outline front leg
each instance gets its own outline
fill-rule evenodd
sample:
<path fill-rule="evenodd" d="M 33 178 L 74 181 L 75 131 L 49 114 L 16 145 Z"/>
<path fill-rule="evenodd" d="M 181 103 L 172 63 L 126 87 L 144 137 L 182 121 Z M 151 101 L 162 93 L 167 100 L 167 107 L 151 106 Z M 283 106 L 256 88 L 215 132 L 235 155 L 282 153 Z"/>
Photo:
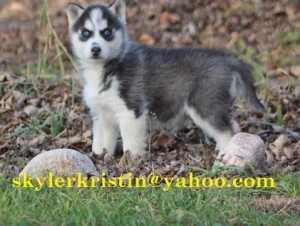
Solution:
<path fill-rule="evenodd" d="M 94 117 L 93 118 L 93 139 L 92 150 L 95 154 L 100 155 L 104 155 L 104 150 L 108 151 L 104 158 L 108 158 L 112 156 L 113 156 L 117 140 L 118 132 L 118 128 L 116 122 L 110 117 L 102 112 L 100 115 L 99 113 Z"/>
<path fill-rule="evenodd" d="M 146 154 L 145 147 L 146 149 L 147 131 L 147 127 L 146 114 L 143 114 L 137 118 L 133 111 L 129 111 L 122 114 L 122 115 L 119 120 L 120 130 L 122 138 L 123 144 L 123 150 L 124 152 L 129 150 L 135 158 L 137 155 L 142 156 Z"/>

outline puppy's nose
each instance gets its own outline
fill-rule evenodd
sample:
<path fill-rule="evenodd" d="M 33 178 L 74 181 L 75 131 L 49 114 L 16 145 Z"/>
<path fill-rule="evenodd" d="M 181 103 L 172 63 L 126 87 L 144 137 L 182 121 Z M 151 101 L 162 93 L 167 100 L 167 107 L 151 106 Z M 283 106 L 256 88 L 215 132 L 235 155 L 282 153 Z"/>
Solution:
<path fill-rule="evenodd" d="M 92 47 L 91 51 L 93 56 L 95 56 L 95 57 L 100 55 L 101 49 L 100 47 L 95 46 L 93 47 Z"/>

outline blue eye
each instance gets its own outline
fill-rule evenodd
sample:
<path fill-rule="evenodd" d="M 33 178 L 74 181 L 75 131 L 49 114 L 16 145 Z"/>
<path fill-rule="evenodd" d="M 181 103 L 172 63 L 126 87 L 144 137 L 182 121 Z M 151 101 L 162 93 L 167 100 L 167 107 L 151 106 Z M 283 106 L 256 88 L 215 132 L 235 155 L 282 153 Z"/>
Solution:
<path fill-rule="evenodd" d="M 102 29 L 101 34 L 104 38 L 109 39 L 112 35 L 112 29 L 111 28 L 107 28 L 103 30 Z"/>
<path fill-rule="evenodd" d="M 91 36 L 91 32 L 86 29 L 85 28 L 82 32 L 82 37 L 87 38 L 89 38 Z"/>

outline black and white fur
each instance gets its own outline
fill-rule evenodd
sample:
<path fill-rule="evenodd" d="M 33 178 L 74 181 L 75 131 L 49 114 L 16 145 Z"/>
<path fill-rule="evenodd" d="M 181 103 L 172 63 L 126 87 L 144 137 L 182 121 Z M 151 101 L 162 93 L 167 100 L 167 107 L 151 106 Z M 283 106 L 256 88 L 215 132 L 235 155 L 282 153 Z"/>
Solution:
<path fill-rule="evenodd" d="M 133 155 L 143 155 L 146 147 L 148 118 L 151 112 L 150 122 L 153 126 L 168 127 L 175 127 L 185 115 L 189 116 L 203 131 L 216 140 L 218 150 L 222 148 L 234 134 L 239 131 L 239 127 L 233 118 L 233 105 L 237 95 L 241 94 L 249 105 L 257 111 L 262 111 L 263 107 L 255 94 L 254 79 L 249 67 L 244 63 L 230 54 L 212 49 L 174 48 L 154 48 L 129 41 L 126 34 L 125 3 L 121 0 L 117 0 L 109 6 L 98 5 L 85 8 L 75 4 L 69 4 L 67 11 L 72 46 L 84 81 L 84 100 L 90 109 L 93 120 L 93 142 L 92 149 L 95 154 L 102 154 L 106 148 L 108 157 L 113 155 L 118 135 L 120 131 L 123 142 L 123 151 L 130 150 Z"/>

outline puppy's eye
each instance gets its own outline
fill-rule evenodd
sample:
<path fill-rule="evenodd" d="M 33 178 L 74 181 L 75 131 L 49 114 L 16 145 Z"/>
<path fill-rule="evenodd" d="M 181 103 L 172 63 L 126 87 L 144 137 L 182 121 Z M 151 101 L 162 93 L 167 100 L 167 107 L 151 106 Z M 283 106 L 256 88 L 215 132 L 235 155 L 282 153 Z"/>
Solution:
<path fill-rule="evenodd" d="M 112 29 L 108 27 L 108 28 L 105 29 L 101 31 L 101 35 L 106 39 L 110 39 L 112 35 Z"/>
<path fill-rule="evenodd" d="M 91 32 L 88 30 L 87 29 L 83 29 L 82 32 L 82 37 L 87 38 L 89 38 L 91 36 Z"/>

